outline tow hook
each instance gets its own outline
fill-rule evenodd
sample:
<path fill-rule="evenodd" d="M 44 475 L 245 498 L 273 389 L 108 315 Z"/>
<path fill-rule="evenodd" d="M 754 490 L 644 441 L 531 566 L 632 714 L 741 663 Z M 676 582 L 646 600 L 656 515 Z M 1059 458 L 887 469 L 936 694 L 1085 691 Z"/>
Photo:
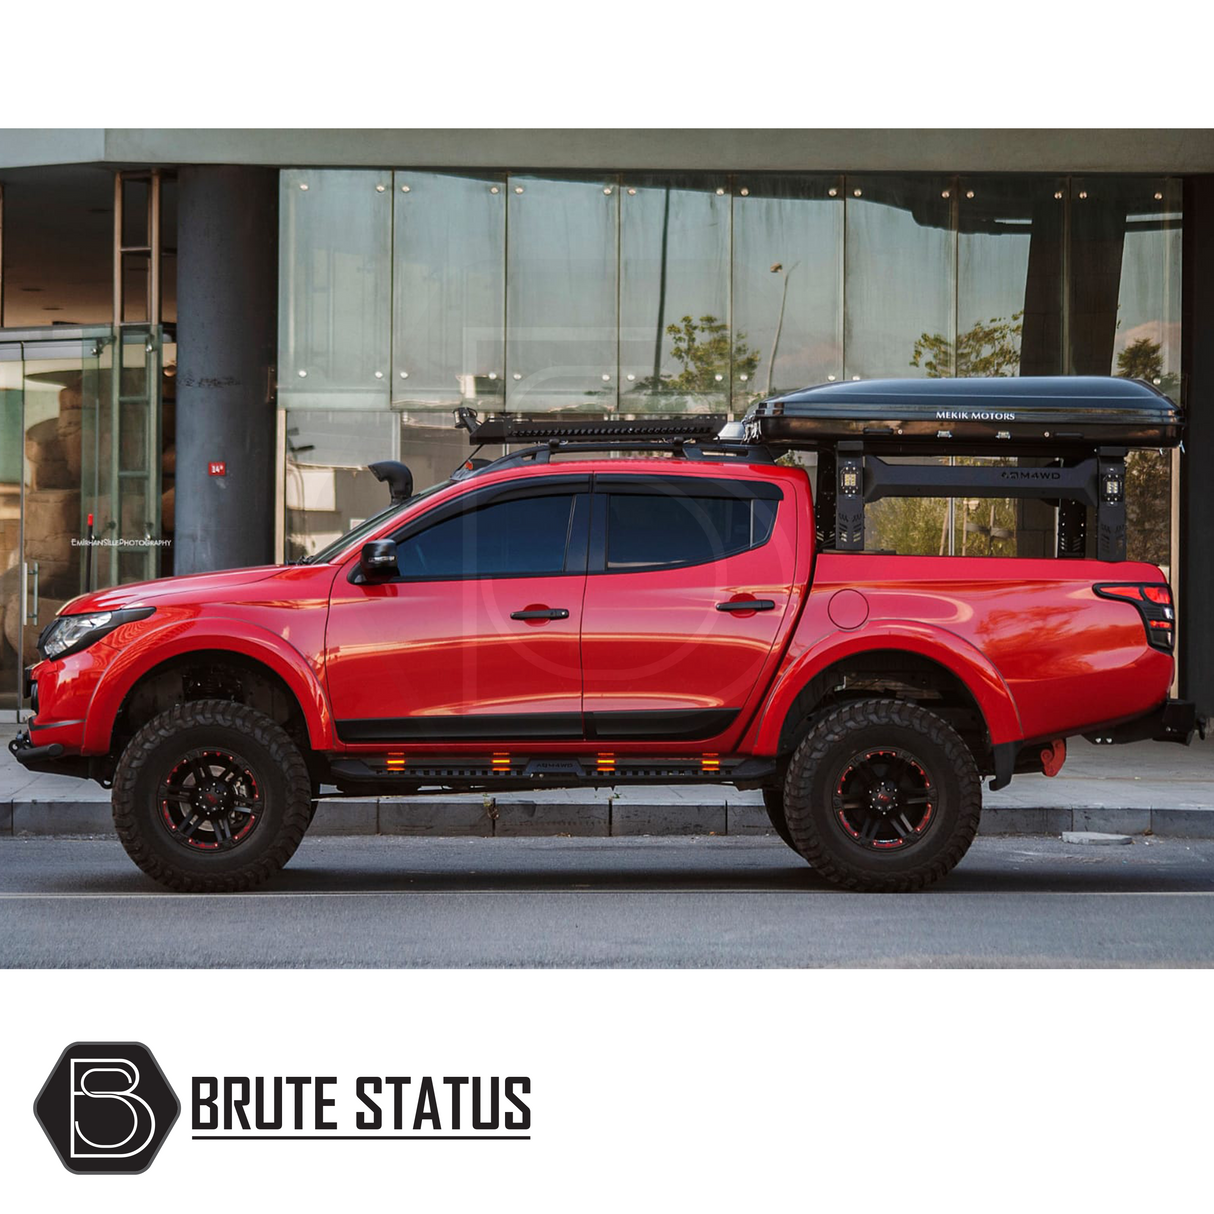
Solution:
<path fill-rule="evenodd" d="M 1043 773 L 1049 777 L 1056 776 L 1063 766 L 1066 758 L 1066 743 L 1064 739 L 1054 739 L 1049 746 L 1041 750 L 1040 755 Z"/>

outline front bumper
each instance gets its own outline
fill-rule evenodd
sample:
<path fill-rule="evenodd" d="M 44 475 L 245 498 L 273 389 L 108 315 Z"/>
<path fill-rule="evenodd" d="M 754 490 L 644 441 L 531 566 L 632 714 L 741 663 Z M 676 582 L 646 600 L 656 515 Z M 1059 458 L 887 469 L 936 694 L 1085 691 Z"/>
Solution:
<path fill-rule="evenodd" d="M 1197 717 L 1196 706 L 1193 702 L 1168 699 L 1143 716 L 1108 727 L 1101 727 L 1083 734 L 1088 741 L 1098 744 L 1122 744 L 1146 740 L 1165 741 L 1188 745 L 1192 740 L 1194 732 L 1199 730 L 1204 739 L 1208 722 Z"/>
<path fill-rule="evenodd" d="M 34 745 L 27 730 L 19 733 L 8 742 L 8 749 L 18 762 L 31 771 L 74 776 L 80 778 L 88 778 L 92 775 L 90 759 L 84 756 L 67 754 L 63 744 L 56 742 L 43 745 Z"/>

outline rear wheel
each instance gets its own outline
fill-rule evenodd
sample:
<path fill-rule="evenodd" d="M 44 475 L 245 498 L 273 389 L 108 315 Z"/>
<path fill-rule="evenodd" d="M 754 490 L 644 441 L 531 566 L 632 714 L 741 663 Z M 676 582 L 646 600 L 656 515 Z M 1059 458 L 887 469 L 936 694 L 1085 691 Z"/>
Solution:
<path fill-rule="evenodd" d="M 246 890 L 262 883 L 284 866 L 296 849 L 312 816 L 311 785 L 303 756 L 279 724 L 255 709 L 225 701 L 197 701 L 174 706 L 142 727 L 124 751 L 114 776 L 113 811 L 118 836 L 134 862 L 157 881 L 176 890 L 204 892 Z"/>
<path fill-rule="evenodd" d="M 911 892 L 945 876 L 963 857 L 976 834 L 981 808 L 981 780 L 969 749 L 946 721 L 921 706 L 901 701 L 876 699 L 851 702 L 828 711 L 811 729 L 792 757 L 785 782 L 784 811 L 793 845 L 826 880 L 849 889 L 888 892 Z"/>

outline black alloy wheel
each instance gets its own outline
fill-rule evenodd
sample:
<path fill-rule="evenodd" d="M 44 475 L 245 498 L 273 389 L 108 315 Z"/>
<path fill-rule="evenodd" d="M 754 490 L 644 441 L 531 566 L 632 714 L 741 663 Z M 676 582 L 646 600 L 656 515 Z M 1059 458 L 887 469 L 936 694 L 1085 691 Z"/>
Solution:
<path fill-rule="evenodd" d="M 900 748 L 880 748 L 861 752 L 848 759 L 836 781 L 832 801 L 835 818 L 846 837 L 862 848 L 882 851 L 913 846 L 922 841 L 935 815 L 935 787 L 924 765 L 914 754 Z"/>
<path fill-rule="evenodd" d="M 208 748 L 189 751 L 177 761 L 160 785 L 158 796 L 161 820 L 175 842 L 190 849 L 212 851 L 238 847 L 247 841 L 262 817 L 262 803 L 259 783 L 251 765 L 244 757 L 225 749 Z"/>

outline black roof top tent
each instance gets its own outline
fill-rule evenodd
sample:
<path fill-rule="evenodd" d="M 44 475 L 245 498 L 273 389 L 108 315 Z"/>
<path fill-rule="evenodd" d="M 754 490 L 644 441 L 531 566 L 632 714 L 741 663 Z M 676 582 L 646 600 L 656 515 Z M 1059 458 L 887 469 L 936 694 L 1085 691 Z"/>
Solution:
<path fill-rule="evenodd" d="M 1109 377 L 994 377 L 985 378 L 855 381 L 819 385 L 756 403 L 743 422 L 748 441 L 818 451 L 817 529 L 820 546 L 848 551 L 864 549 L 864 504 L 889 496 L 965 496 L 1031 498 L 1057 505 L 1057 556 L 1082 557 L 1086 552 L 1088 507 L 1096 511 L 1096 555 L 1105 561 L 1126 558 L 1125 459 L 1128 448 L 1171 448 L 1182 442 L 1183 412 L 1165 395 L 1144 381 Z M 882 456 L 1027 456 L 1042 466 L 940 465 L 914 466 L 889 464 Z"/>
<path fill-rule="evenodd" d="M 1171 448 L 1180 442 L 1183 412 L 1167 396 L 1145 381 L 1108 377 L 1028 377 L 853 381 L 817 385 L 757 403 L 745 418 L 746 437 L 791 448 L 819 448 L 843 441 L 861 440 L 869 450 L 904 455 L 978 454 L 1056 457 L 1067 451 L 1087 453 L 1101 446 Z"/>

